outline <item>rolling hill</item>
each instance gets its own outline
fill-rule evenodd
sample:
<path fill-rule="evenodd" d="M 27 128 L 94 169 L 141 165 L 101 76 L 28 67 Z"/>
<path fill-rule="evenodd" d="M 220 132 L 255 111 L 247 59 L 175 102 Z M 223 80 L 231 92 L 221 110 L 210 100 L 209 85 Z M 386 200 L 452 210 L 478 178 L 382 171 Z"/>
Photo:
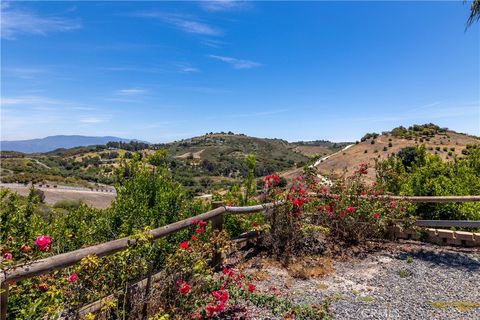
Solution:
<path fill-rule="evenodd" d="M 289 143 L 285 140 L 250 137 L 242 134 L 224 133 L 213 133 L 201 136 L 165 144 L 151 145 L 134 141 L 109 143 L 105 145 L 93 145 L 89 146 L 57 149 L 49 152 L 29 154 L 7 151 L 1 151 L 2 161 L 0 173 L 0 181 L 10 183 L 17 182 L 24 183 L 32 181 L 47 181 L 53 184 L 79 185 L 85 187 L 96 183 L 109 184 L 113 183 L 114 171 L 123 157 L 130 158 L 134 152 L 140 152 L 145 156 L 153 153 L 155 149 L 164 148 L 168 149 L 170 169 L 173 175 L 184 185 L 198 192 L 207 188 L 221 188 L 235 182 L 237 178 L 245 177 L 247 170 L 245 159 L 247 154 L 254 154 L 257 160 L 255 174 L 257 178 L 273 172 L 279 172 L 302 166 L 307 162 L 312 160 L 312 156 L 321 156 L 335 152 L 341 146 L 327 141 Z"/>
<path fill-rule="evenodd" d="M 440 128 L 430 124 L 407 128 L 400 127 L 381 134 L 369 133 L 355 143 L 335 143 L 323 140 L 291 142 L 280 139 L 272 139 L 252 137 L 243 134 L 223 133 L 212 133 L 175 142 L 153 145 L 136 141 L 110 143 L 106 145 L 97 145 L 56 150 L 43 153 L 30 154 L 1 151 L 0 181 L 10 183 L 26 183 L 32 181 L 44 181 L 60 185 L 64 184 L 88 187 L 94 184 L 112 184 L 114 180 L 114 172 L 123 158 L 131 158 L 135 151 L 147 156 L 160 148 L 167 148 L 169 156 L 168 163 L 173 176 L 185 186 L 196 192 L 226 188 L 246 176 L 247 170 L 245 158 L 247 154 L 254 154 L 256 158 L 255 177 L 261 177 L 276 171 L 289 178 L 299 175 L 304 165 L 315 163 L 321 175 L 333 178 L 347 172 L 351 172 L 361 163 L 367 163 L 370 167 L 368 177 L 373 182 L 375 178 L 374 166 L 376 160 L 384 159 L 406 147 L 425 145 L 426 151 L 438 155 L 445 161 L 451 161 L 462 155 L 462 151 L 469 145 L 480 144 L 480 138 Z M 116 137 L 102 137 L 108 141 Z"/>
<path fill-rule="evenodd" d="M 110 141 L 117 141 L 128 142 L 132 140 L 111 136 L 95 137 L 97 136 L 67 135 L 56 135 L 54 136 L 48 136 L 44 138 L 26 140 L 6 141 L 0 141 L 0 150 L 5 151 L 16 151 L 26 153 L 41 153 L 50 151 L 61 148 L 71 148 L 80 146 L 99 145 L 103 145 Z"/>
<path fill-rule="evenodd" d="M 359 141 L 351 147 L 341 152 L 335 154 L 320 163 L 316 166 L 321 174 L 334 177 L 343 174 L 343 172 L 352 173 L 359 164 L 366 163 L 369 165 L 368 175 L 367 176 L 371 181 L 375 181 L 375 160 L 385 159 L 390 155 L 395 154 L 405 147 L 413 147 L 423 144 L 428 153 L 439 155 L 444 161 L 453 161 L 455 157 L 459 157 L 467 145 L 471 145 L 480 144 L 480 138 L 445 129 L 441 129 L 431 124 L 419 126 L 413 126 L 408 129 L 401 127 L 392 130 L 381 134 L 367 134 Z"/>

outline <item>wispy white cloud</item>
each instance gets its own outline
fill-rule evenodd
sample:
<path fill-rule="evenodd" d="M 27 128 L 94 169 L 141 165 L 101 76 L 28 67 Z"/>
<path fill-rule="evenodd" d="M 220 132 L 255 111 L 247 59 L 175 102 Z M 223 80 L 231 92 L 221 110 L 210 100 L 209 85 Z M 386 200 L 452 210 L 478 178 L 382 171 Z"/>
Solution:
<path fill-rule="evenodd" d="M 148 91 L 147 89 L 137 88 L 129 88 L 125 89 L 122 89 L 115 92 L 116 95 L 126 96 L 139 95 L 146 93 Z"/>
<path fill-rule="evenodd" d="M 58 16 L 41 16 L 40 14 L 11 6 L 9 3 L 2 3 L 1 10 L 1 19 L 0 24 L 1 34 L 1 38 L 11 40 L 15 40 L 18 36 L 31 34 L 44 36 L 50 33 L 59 32 L 63 32 L 78 29 L 82 27 L 80 20 L 76 19 L 71 19 Z"/>
<path fill-rule="evenodd" d="M 214 55 L 209 55 L 210 58 L 218 60 L 226 63 L 231 65 L 234 69 L 249 69 L 262 66 L 262 64 L 254 61 L 248 60 L 244 60 L 231 57 Z"/>
<path fill-rule="evenodd" d="M 159 12 L 143 12 L 141 13 L 136 13 L 133 15 L 137 17 L 158 19 L 185 32 L 190 33 L 208 36 L 219 36 L 223 35 L 223 31 L 220 29 L 210 25 L 204 22 L 200 21 L 193 17 L 188 15 L 178 14 Z"/>
<path fill-rule="evenodd" d="M 273 116 L 284 113 L 288 111 L 287 109 L 278 109 L 280 110 L 269 111 L 253 112 L 249 113 L 233 114 L 228 114 L 216 116 L 209 117 L 205 118 L 209 120 L 218 119 L 235 119 L 239 118 L 260 117 L 266 117 Z"/>
<path fill-rule="evenodd" d="M 241 9 L 250 7 L 251 3 L 245 1 L 223 0 L 215 0 L 211 1 L 200 1 L 198 2 L 201 8 L 207 11 L 213 12 L 222 11 L 227 11 L 237 9 Z"/>
<path fill-rule="evenodd" d="M 405 110 L 399 114 L 390 114 L 361 117 L 356 117 L 349 119 L 345 119 L 343 120 L 366 122 L 389 122 L 413 120 L 420 121 L 430 121 L 434 119 L 440 119 L 473 116 L 480 117 L 480 106 L 478 103 L 453 106 L 444 106 L 438 107 L 438 103 L 437 103 L 427 105 L 418 107 L 414 109 L 409 109 Z M 435 107 L 434 111 L 429 109 Z"/>
<path fill-rule="evenodd" d="M 96 117 L 88 117 L 86 118 L 81 118 L 80 121 L 81 123 L 88 124 L 94 124 L 106 122 L 108 120 Z"/>
<path fill-rule="evenodd" d="M 216 88 L 206 87 L 198 87 L 192 86 L 194 87 L 184 87 L 182 88 L 196 92 L 210 94 L 230 94 L 235 92 L 233 90 Z"/>
<path fill-rule="evenodd" d="M 48 97 L 40 96 L 18 96 L 14 97 L 0 97 L 0 106 L 17 105 L 68 105 L 72 103 L 68 102 Z"/>
<path fill-rule="evenodd" d="M 209 47 L 214 48 L 220 48 L 224 46 L 230 44 L 227 42 L 216 39 L 207 38 L 202 40 L 202 44 Z"/>
<path fill-rule="evenodd" d="M 2 76 L 7 77 L 12 77 L 25 80 L 31 80 L 47 74 L 51 74 L 53 73 L 49 70 L 45 68 L 29 67 L 16 67 L 12 68 L 6 67 L 8 68 L 2 68 Z"/>
<path fill-rule="evenodd" d="M 152 73 L 156 74 L 169 73 L 183 73 L 187 74 L 200 72 L 200 69 L 193 66 L 187 62 L 174 62 L 164 65 L 135 66 L 123 66 L 103 67 L 99 69 L 104 71 L 119 72 L 129 72 Z"/>
<path fill-rule="evenodd" d="M 104 128 L 98 124 L 102 122 L 109 122 L 113 115 L 106 111 L 105 108 L 100 108 L 83 104 L 78 102 L 59 99 L 55 97 L 39 96 L 8 96 L 2 97 L 0 110 L 1 116 L 0 133 L 2 139 L 7 140 L 26 139 L 34 137 L 56 134 L 83 133 L 88 134 L 94 125 L 98 125 L 98 128 Z"/>
<path fill-rule="evenodd" d="M 12 110 L 20 112 L 24 112 L 23 110 L 25 109 L 41 111 L 51 111 L 60 112 L 67 111 L 65 112 L 78 111 L 92 111 L 97 109 L 92 106 L 83 104 L 71 101 L 44 96 L 32 95 L 27 95 L 23 96 L 0 97 L 0 106 L 2 107 L 2 111 L 5 110 Z"/>
<path fill-rule="evenodd" d="M 178 63 L 176 63 L 175 66 L 181 74 L 182 73 L 197 73 L 201 71 L 199 69 L 192 66 L 188 63 L 182 62 Z"/>

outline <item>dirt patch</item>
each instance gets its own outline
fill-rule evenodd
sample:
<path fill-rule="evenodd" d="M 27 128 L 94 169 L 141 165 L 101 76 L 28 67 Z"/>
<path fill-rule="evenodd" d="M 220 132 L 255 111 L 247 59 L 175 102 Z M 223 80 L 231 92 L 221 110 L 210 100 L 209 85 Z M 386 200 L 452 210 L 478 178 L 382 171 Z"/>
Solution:
<path fill-rule="evenodd" d="M 62 200 L 79 200 L 85 203 L 90 206 L 97 208 L 105 208 L 109 207 L 116 196 L 114 193 L 99 192 L 91 191 L 65 190 L 66 189 L 41 189 L 45 195 L 45 203 L 52 205 Z M 12 187 L 8 188 L 20 195 L 24 196 L 28 195 L 29 191 L 29 187 Z"/>

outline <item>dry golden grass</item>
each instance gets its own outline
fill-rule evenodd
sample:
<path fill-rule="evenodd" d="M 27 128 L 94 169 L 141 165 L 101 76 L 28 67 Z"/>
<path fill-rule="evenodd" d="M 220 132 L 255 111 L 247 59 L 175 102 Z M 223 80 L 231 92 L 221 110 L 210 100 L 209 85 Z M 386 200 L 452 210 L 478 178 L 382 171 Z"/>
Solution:
<path fill-rule="evenodd" d="M 428 153 L 437 154 L 445 161 L 452 161 L 455 156 L 461 156 L 461 152 L 465 148 L 467 144 L 480 144 L 480 139 L 470 136 L 449 131 L 447 134 L 438 134 L 431 138 L 427 141 L 426 139 L 409 140 L 388 135 L 381 135 L 376 138 L 374 144 L 371 144 L 371 139 L 359 143 L 342 152 L 335 154 L 317 166 L 321 174 L 326 175 L 341 176 L 346 169 L 347 174 L 351 174 L 361 163 L 367 163 L 369 167 L 367 178 L 371 181 L 375 181 L 375 172 L 374 167 L 375 163 L 375 159 L 386 159 L 389 155 L 398 153 L 402 148 L 424 144 Z M 391 142 L 391 147 L 388 146 Z"/>
<path fill-rule="evenodd" d="M 329 274 L 333 272 L 333 263 L 331 259 L 325 257 L 311 256 L 304 256 L 306 257 L 299 258 L 287 268 L 290 275 L 295 278 L 306 279 L 322 277 Z"/>

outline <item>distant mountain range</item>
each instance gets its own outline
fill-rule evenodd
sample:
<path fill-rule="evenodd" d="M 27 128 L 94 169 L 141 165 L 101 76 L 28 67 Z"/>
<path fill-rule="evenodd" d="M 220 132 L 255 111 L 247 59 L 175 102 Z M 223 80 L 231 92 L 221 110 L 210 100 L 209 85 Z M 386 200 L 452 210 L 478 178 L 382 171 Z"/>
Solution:
<path fill-rule="evenodd" d="M 0 141 L 0 151 L 15 151 L 27 153 L 35 153 L 46 152 L 61 148 L 70 148 L 82 146 L 97 145 L 103 145 L 110 141 L 125 142 L 133 141 L 132 139 L 128 139 L 111 136 L 105 136 L 101 137 L 95 136 L 69 135 L 57 135 L 53 136 L 49 136 L 44 138 L 26 140 L 6 141 Z"/>

